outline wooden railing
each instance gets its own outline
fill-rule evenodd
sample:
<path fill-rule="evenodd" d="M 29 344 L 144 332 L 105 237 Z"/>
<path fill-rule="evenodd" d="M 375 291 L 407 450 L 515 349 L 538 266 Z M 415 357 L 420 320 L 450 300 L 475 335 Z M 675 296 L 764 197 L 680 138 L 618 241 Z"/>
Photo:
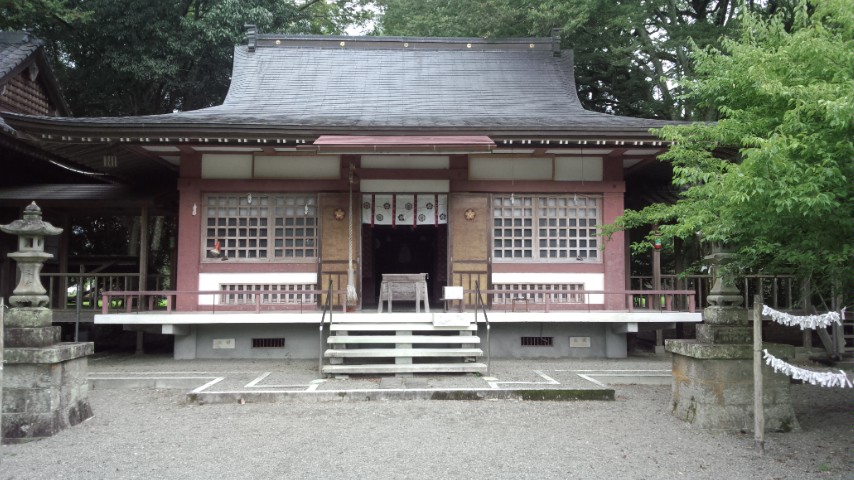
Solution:
<path fill-rule="evenodd" d="M 686 311 L 692 313 L 696 311 L 696 292 L 692 290 L 625 290 L 619 291 L 544 289 L 491 289 L 479 291 L 491 299 L 487 303 L 492 311 L 528 312 L 533 311 L 549 312 L 553 310 L 563 311 L 570 310 L 595 311 L 615 310 L 614 305 L 620 305 L 616 309 L 631 312 L 638 310 L 650 311 Z M 476 290 L 465 289 L 466 294 L 475 294 Z M 494 301 L 496 297 L 500 298 L 500 302 Z M 606 310 L 606 305 L 611 305 Z"/>
<path fill-rule="evenodd" d="M 162 275 L 146 275 L 146 288 L 140 289 L 140 275 L 127 273 L 41 273 L 41 278 L 51 300 L 51 308 L 55 310 L 72 310 L 80 308 L 82 310 L 97 310 L 101 308 L 99 301 L 104 291 L 121 291 L 136 292 L 140 290 L 151 291 L 160 291 L 165 289 L 164 284 L 167 277 Z"/>
<path fill-rule="evenodd" d="M 304 289 L 291 292 L 293 296 L 301 296 L 312 300 L 304 302 L 300 301 L 277 302 L 268 300 L 282 293 L 280 290 L 264 290 L 242 291 L 240 301 L 222 300 L 233 296 L 233 290 L 186 291 L 103 291 L 101 299 L 101 314 L 120 312 L 127 313 L 143 311 L 160 311 L 168 313 L 174 312 L 178 297 L 196 297 L 195 308 L 192 312 L 212 313 L 221 312 L 253 312 L 257 313 L 275 311 L 318 312 L 320 307 L 319 299 L 326 301 L 326 295 L 331 293 L 344 311 L 347 307 L 346 290 L 334 290 Z"/>
<path fill-rule="evenodd" d="M 795 310 L 802 309 L 801 300 L 804 296 L 803 288 L 793 275 L 748 275 L 739 278 L 737 283 L 744 300 L 743 305 L 745 309 L 752 308 L 753 296 L 760 293 L 766 304 L 780 310 Z M 706 299 L 713 284 L 713 278 L 708 275 L 668 275 L 661 275 L 661 288 L 669 290 L 686 289 L 695 291 L 696 308 L 702 308 L 708 305 Z M 630 289 L 635 290 L 652 290 L 654 283 L 652 276 L 631 276 L 630 281 Z"/>
<path fill-rule="evenodd" d="M 264 290 L 242 291 L 239 302 L 225 300 L 235 292 L 228 290 L 194 291 L 103 291 L 100 303 L 102 313 L 150 311 L 174 312 L 178 297 L 195 297 L 193 312 L 211 313 L 222 312 L 254 312 L 287 311 L 296 313 L 318 312 L 329 293 L 334 297 L 333 305 L 342 310 L 347 310 L 346 289 L 331 290 L 303 289 L 289 291 L 290 301 L 270 301 L 281 290 Z M 486 298 L 482 305 L 492 311 L 529 312 L 544 312 L 573 310 L 590 311 L 682 311 L 695 312 L 695 292 L 691 290 L 631 290 L 613 291 L 573 290 L 569 296 L 566 290 L 550 289 L 493 289 L 480 291 Z M 478 299 L 477 283 L 474 289 L 464 289 L 465 294 Z M 492 301 L 497 295 L 502 299 L 502 303 Z M 304 302 L 298 301 L 299 297 L 312 300 Z M 474 308 L 474 304 L 465 306 Z"/>

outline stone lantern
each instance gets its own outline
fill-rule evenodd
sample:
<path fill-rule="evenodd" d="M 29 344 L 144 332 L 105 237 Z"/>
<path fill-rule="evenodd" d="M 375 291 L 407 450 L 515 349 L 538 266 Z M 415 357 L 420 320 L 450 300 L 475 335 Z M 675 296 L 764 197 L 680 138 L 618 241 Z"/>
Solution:
<path fill-rule="evenodd" d="M 61 328 L 52 324 L 52 311 L 49 307 L 50 300 L 40 280 L 42 265 L 53 256 L 44 251 L 44 236 L 61 234 L 62 230 L 42 220 L 42 213 L 37 204 L 33 203 L 25 208 L 23 218 L 6 225 L 0 225 L 0 231 L 18 236 L 18 251 L 7 254 L 17 262 L 21 278 L 10 299 L 12 307 L 5 316 L 3 358 L 4 362 L 2 414 L 0 418 L 3 443 L 18 443 L 51 436 L 92 416 L 88 395 L 87 373 L 88 369 L 87 357 L 95 351 L 91 342 L 60 342 Z"/>
<path fill-rule="evenodd" d="M 696 339 L 666 340 L 666 350 L 672 354 L 672 413 L 677 417 L 708 430 L 749 431 L 753 430 L 753 356 L 752 333 L 743 299 L 736 285 L 734 276 L 725 269 L 733 254 L 722 245 L 714 244 L 712 253 L 704 258 L 712 267 L 713 285 L 707 298 L 710 305 L 703 310 L 703 323 L 697 326 Z M 769 367 L 762 366 L 766 371 L 764 377 L 765 430 L 783 432 L 800 429 L 790 401 L 788 376 L 772 374 Z M 765 347 L 778 358 L 792 358 L 795 349 L 788 345 L 765 343 Z"/>
<path fill-rule="evenodd" d="M 7 254 L 16 261 L 21 276 L 18 284 L 9 300 L 12 307 L 44 307 L 49 305 L 49 298 L 40 280 L 40 273 L 44 262 L 54 256 L 44 251 L 44 237 L 48 235 L 52 236 L 62 234 L 62 229 L 42 220 L 42 213 L 39 207 L 34 202 L 25 208 L 23 218 L 6 225 L 0 225 L 0 231 L 19 236 L 18 251 Z"/>

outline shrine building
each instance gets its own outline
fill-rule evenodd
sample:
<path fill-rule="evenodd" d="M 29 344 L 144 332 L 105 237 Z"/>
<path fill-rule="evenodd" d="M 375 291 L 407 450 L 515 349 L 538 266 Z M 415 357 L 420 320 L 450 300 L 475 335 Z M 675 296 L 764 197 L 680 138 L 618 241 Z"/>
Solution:
<path fill-rule="evenodd" d="M 50 117 L 3 113 L 4 122 L 44 149 L 88 169 L 127 179 L 140 191 L 175 191 L 178 228 L 175 283 L 167 290 L 106 291 L 95 324 L 118 324 L 174 336 L 174 358 L 315 358 L 325 353 L 330 364 L 440 364 L 455 356 L 471 362 L 489 348 L 493 357 L 619 358 L 627 356 L 626 333 L 701 321 L 692 291 L 633 292 L 628 284 L 629 243 L 622 232 L 605 239 L 598 229 L 622 214 L 632 185 L 641 185 L 668 144 L 649 131 L 668 122 L 598 113 L 583 109 L 576 91 L 572 51 L 560 51 L 560 37 L 505 39 L 262 35 L 250 28 L 247 44 L 235 47 L 231 86 L 222 105 L 164 115 L 100 118 Z M 418 331 L 443 330 L 447 343 L 431 338 L 434 356 L 416 353 Z M 318 332 L 325 305 L 332 307 L 332 330 Z M 391 359 L 360 361 L 355 357 L 378 357 L 396 347 L 412 354 L 390 354 Z M 356 331 L 368 332 L 371 341 L 354 339 Z"/>

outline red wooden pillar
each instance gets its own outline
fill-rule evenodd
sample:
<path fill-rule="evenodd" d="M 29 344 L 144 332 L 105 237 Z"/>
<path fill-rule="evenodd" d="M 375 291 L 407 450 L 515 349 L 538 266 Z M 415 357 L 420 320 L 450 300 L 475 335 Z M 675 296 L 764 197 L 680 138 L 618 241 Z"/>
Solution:
<path fill-rule="evenodd" d="M 199 276 L 201 256 L 201 221 L 204 208 L 199 183 L 201 172 L 201 155 L 184 153 L 181 159 L 181 177 L 178 182 L 179 194 L 177 262 L 177 283 L 175 287 L 177 291 L 190 292 L 199 291 Z M 196 295 L 177 295 L 176 311 L 193 311 L 198 310 L 198 299 Z"/>

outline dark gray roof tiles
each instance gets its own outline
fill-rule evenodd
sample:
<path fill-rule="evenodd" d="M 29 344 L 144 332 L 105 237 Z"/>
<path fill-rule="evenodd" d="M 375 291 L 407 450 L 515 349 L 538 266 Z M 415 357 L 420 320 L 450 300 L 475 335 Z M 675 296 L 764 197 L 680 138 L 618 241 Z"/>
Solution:
<path fill-rule="evenodd" d="M 7 82 L 10 75 L 15 74 L 34 62 L 39 70 L 39 78 L 43 83 L 46 89 L 46 93 L 52 101 L 53 105 L 61 115 L 71 115 L 70 110 L 61 92 L 58 84 L 45 56 L 43 48 L 44 42 L 32 36 L 27 32 L 0 32 L 0 84 Z"/>
<path fill-rule="evenodd" d="M 410 39 L 421 48 L 392 48 L 380 39 L 363 40 L 356 48 L 339 48 L 337 40 L 345 37 L 299 37 L 312 39 L 316 42 L 284 42 L 281 46 L 235 47 L 232 83 L 223 105 L 193 111 L 140 117 L 52 119 L 50 123 L 89 124 L 152 128 L 187 127 L 260 127 L 264 128 L 414 130 L 422 129 L 515 130 L 546 129 L 601 130 L 644 130 L 668 123 L 654 120 L 615 116 L 583 110 L 577 97 L 571 51 L 556 57 L 550 49 L 503 48 L 478 39 L 474 49 L 459 46 L 467 39 Z M 268 44 L 273 36 L 263 36 Z M 515 39 L 517 44 L 526 40 Z"/>
<path fill-rule="evenodd" d="M 0 32 L 0 81 L 15 70 L 25 61 L 31 56 L 43 45 L 42 41 L 36 39 L 32 39 L 29 34 L 22 32 Z"/>

